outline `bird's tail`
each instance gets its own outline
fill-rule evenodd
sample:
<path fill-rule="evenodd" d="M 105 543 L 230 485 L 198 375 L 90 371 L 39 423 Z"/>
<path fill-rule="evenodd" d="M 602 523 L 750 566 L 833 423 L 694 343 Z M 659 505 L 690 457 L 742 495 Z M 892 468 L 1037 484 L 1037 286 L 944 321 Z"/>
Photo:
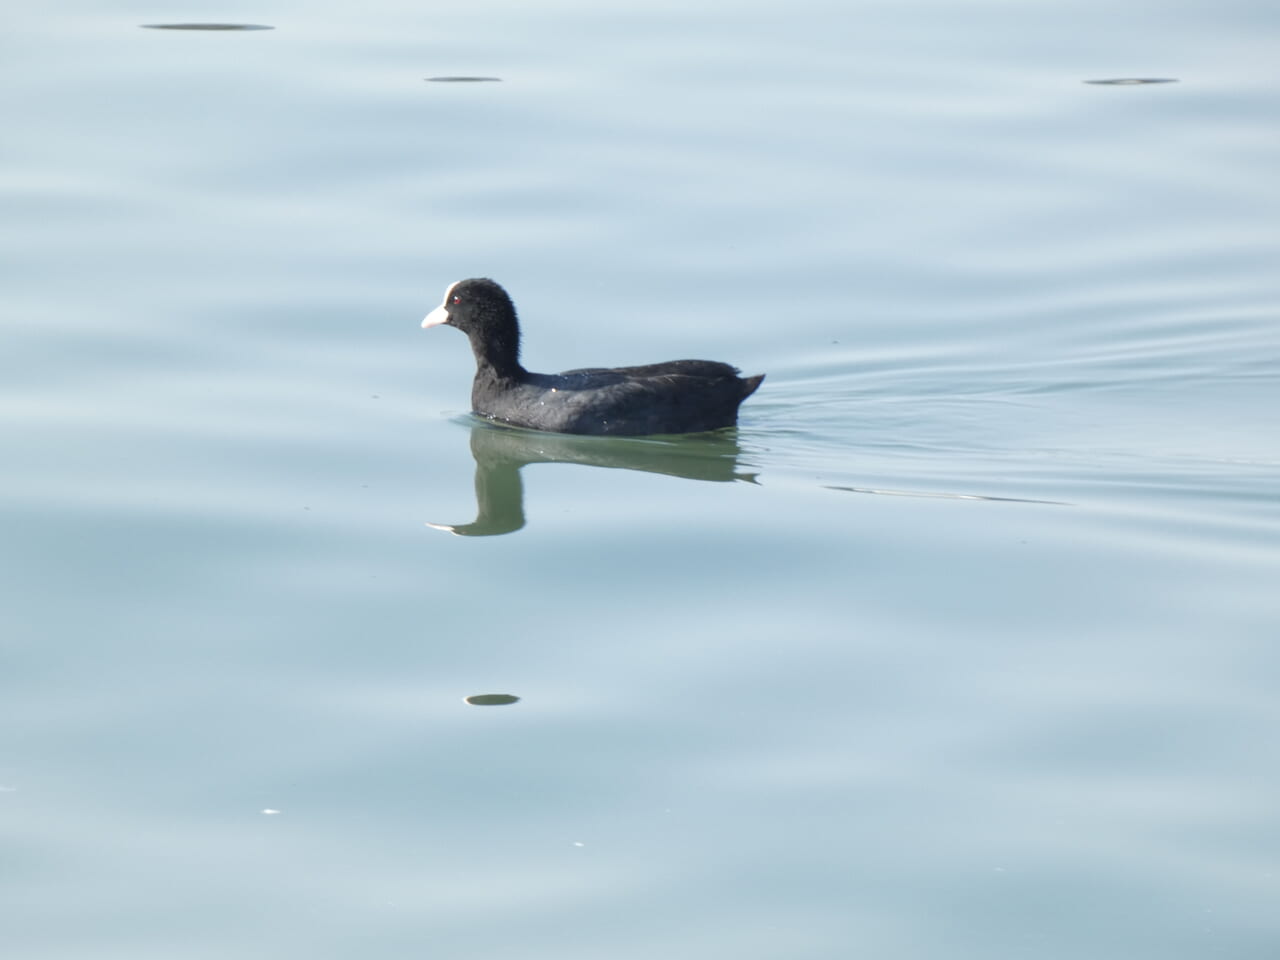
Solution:
<path fill-rule="evenodd" d="M 744 400 L 758 389 L 766 375 L 762 374 L 757 376 L 747 377 L 742 379 L 742 393 L 741 395 Z"/>

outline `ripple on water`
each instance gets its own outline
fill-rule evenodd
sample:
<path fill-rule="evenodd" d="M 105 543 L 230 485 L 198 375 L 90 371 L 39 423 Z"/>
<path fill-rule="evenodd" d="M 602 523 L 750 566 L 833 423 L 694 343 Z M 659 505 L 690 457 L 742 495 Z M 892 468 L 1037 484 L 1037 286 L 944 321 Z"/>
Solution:
<path fill-rule="evenodd" d="M 1082 81 L 1087 84 L 1098 85 L 1130 86 L 1175 83 L 1179 81 L 1175 78 L 1110 78 L 1108 79 L 1094 79 Z"/>
<path fill-rule="evenodd" d="M 274 30 L 274 26 L 254 24 L 215 23 L 175 23 L 171 24 L 152 24 L 140 25 L 145 29 L 203 31 L 251 31 Z"/>

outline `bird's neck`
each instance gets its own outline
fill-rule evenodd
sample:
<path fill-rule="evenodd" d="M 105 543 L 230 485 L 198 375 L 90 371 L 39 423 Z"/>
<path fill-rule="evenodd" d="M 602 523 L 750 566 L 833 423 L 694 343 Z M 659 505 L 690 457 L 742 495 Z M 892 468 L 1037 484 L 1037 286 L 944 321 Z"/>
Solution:
<path fill-rule="evenodd" d="M 498 380 L 522 379 L 526 372 L 519 361 L 518 339 L 496 338 L 491 337 L 482 341 L 478 338 L 472 339 L 471 344 L 477 367 L 477 377 L 488 377 Z"/>

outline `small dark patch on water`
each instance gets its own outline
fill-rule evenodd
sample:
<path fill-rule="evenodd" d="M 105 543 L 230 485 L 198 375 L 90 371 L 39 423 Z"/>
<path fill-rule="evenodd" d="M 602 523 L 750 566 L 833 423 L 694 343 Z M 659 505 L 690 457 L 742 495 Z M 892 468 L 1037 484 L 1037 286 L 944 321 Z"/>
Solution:
<path fill-rule="evenodd" d="M 274 26 L 254 24 L 210 23 L 175 23 L 173 24 L 154 24 L 140 25 L 145 29 L 172 30 L 226 31 L 248 31 L 273 30 Z"/>
<path fill-rule="evenodd" d="M 425 78 L 427 82 L 450 83 L 498 82 L 501 82 L 501 78 L 481 76 L 440 76 Z"/>
<path fill-rule="evenodd" d="M 518 702 L 520 698 L 514 695 L 506 694 L 480 694 L 478 695 L 472 695 L 464 698 L 464 702 L 471 705 L 484 706 L 509 705 Z"/>
<path fill-rule="evenodd" d="M 1116 85 L 1125 86 L 1159 84 L 1174 83 L 1179 81 L 1175 78 L 1113 78 L 1111 79 L 1103 79 L 1085 80 L 1084 83 L 1095 85 Z"/>

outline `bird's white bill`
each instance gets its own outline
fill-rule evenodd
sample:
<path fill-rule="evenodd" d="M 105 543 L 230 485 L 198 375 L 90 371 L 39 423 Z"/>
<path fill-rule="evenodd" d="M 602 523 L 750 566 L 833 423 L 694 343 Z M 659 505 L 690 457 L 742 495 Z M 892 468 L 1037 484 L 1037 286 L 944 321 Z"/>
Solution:
<path fill-rule="evenodd" d="M 446 323 L 449 319 L 449 315 L 445 305 L 443 303 L 428 314 L 421 323 L 421 327 L 425 329 Z"/>
<path fill-rule="evenodd" d="M 447 323 L 449 319 L 447 309 L 452 291 L 461 281 L 457 281 L 449 285 L 445 292 L 441 305 L 430 312 L 424 319 L 421 325 L 423 329 Z"/>

